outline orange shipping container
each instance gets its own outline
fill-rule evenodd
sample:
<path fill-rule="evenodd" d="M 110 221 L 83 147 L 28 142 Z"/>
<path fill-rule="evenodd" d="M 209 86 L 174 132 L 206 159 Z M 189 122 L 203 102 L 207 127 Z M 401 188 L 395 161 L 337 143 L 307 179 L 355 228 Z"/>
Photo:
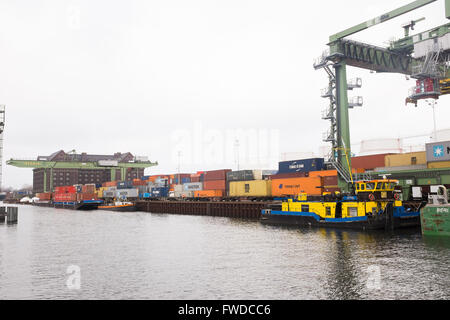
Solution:
<path fill-rule="evenodd" d="M 223 197 L 223 191 L 221 190 L 203 190 L 199 191 L 195 191 L 194 193 L 194 197 L 200 197 L 198 198 L 207 197 Z"/>
<path fill-rule="evenodd" d="M 337 176 L 337 170 L 324 170 L 322 171 L 313 171 L 309 172 L 309 177 L 322 177 Z M 363 169 L 359 168 L 357 169 L 352 169 L 352 172 L 355 173 L 363 173 L 366 171 Z"/>
<path fill-rule="evenodd" d="M 293 195 L 295 196 L 301 193 L 306 193 L 310 195 L 322 195 L 322 179 L 319 177 L 306 177 L 304 178 L 278 179 L 272 180 L 272 196 L 288 196 Z"/>
<path fill-rule="evenodd" d="M 104 187 L 112 187 L 117 186 L 117 181 L 111 181 L 109 182 L 105 182 L 101 185 Z"/>
<path fill-rule="evenodd" d="M 46 193 L 38 193 L 37 192 L 36 197 L 40 199 L 39 200 L 43 201 L 44 200 L 51 200 L 52 196 L 52 193 L 48 193 L 50 192 Z"/>

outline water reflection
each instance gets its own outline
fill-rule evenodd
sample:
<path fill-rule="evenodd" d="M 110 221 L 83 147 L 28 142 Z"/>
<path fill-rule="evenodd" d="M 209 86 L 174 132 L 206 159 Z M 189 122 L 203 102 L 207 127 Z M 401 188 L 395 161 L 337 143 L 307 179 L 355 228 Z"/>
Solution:
<path fill-rule="evenodd" d="M 328 257 L 327 273 L 326 290 L 328 299 L 339 300 L 360 299 L 360 283 L 359 279 L 360 268 L 357 267 L 357 261 L 354 259 L 352 251 L 352 243 L 350 240 L 350 235 L 347 231 L 331 230 L 321 230 L 320 234 L 328 239 L 330 244 L 329 248 Z"/>

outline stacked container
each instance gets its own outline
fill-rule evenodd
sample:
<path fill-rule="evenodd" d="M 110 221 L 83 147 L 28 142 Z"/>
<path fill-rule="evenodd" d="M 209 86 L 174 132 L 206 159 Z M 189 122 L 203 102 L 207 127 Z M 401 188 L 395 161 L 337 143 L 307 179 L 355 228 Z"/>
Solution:
<path fill-rule="evenodd" d="M 214 197 L 222 196 L 226 195 L 227 187 L 226 179 L 227 173 L 232 171 L 229 169 L 223 169 L 221 170 L 207 171 L 203 173 L 200 173 L 200 180 L 204 179 L 203 180 L 203 191 L 196 191 L 194 194 L 195 197 Z M 204 192 L 209 191 L 211 192 Z"/>
<path fill-rule="evenodd" d="M 73 202 L 77 201 L 77 191 L 83 188 L 79 185 L 76 186 L 61 186 L 55 187 L 53 197 L 53 201 L 56 202 Z M 94 184 L 94 188 L 95 190 L 95 186 Z"/>

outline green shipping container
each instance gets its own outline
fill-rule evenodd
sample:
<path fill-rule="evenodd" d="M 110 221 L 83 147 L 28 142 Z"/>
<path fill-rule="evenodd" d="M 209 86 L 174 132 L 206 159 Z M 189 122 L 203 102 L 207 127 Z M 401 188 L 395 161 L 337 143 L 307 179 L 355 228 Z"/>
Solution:
<path fill-rule="evenodd" d="M 422 234 L 426 236 L 450 236 L 450 205 L 428 205 L 421 210 L 421 222 Z"/>

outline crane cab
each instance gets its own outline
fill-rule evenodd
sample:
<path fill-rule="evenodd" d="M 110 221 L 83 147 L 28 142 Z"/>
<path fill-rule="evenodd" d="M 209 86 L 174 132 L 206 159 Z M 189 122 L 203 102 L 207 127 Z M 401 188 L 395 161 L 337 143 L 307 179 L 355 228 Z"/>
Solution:
<path fill-rule="evenodd" d="M 383 179 L 379 180 L 359 181 L 355 182 L 355 192 L 359 199 L 364 200 L 368 200 L 372 201 L 377 200 L 382 200 L 395 199 L 399 195 L 393 191 L 398 183 L 398 180 Z"/>

